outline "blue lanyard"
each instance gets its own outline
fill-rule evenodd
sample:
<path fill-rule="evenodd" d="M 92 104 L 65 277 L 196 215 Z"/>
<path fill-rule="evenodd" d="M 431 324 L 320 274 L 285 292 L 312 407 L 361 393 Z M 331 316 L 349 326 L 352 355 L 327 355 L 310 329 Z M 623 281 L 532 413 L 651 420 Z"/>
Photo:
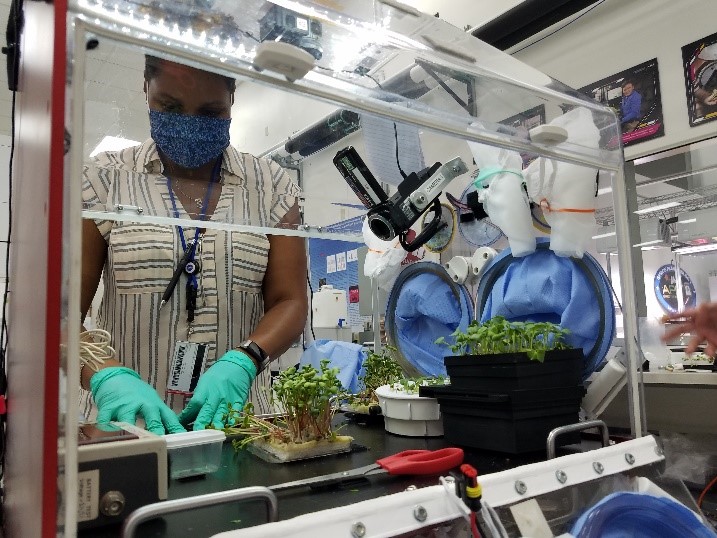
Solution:
<path fill-rule="evenodd" d="M 205 220 L 206 213 L 206 209 L 208 205 L 208 201 L 214 184 L 218 179 L 220 174 L 222 161 L 222 156 L 220 155 L 216 162 L 211 174 L 210 183 L 205 194 L 202 205 L 202 209 L 199 220 L 201 221 Z M 175 198 L 171 184 L 171 178 L 166 175 L 166 181 L 175 219 L 179 218 L 179 214 Z M 195 230 L 194 238 L 189 256 L 187 261 L 193 261 L 199 233 L 199 226 Z M 183 228 L 180 225 L 179 230 L 180 238 L 182 245 L 183 251 L 187 252 L 187 246 Z M 198 286 L 195 274 L 189 275 L 189 282 L 196 290 Z"/>

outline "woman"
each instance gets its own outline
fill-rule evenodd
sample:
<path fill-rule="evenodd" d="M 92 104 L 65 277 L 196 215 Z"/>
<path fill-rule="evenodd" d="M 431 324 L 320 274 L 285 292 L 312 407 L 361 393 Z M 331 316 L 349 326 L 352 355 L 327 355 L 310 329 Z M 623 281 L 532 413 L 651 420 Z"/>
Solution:
<path fill-rule="evenodd" d="M 84 220 L 81 304 L 83 316 L 87 311 L 103 274 L 104 296 L 97 315 L 97 326 L 110 332 L 117 359 L 104 362 L 98 372 L 84 366 L 81 373 L 82 388 L 91 390 L 82 397 L 83 411 L 91 413 L 93 399 L 98 408 L 97 421 L 119 420 L 134 423 L 137 414 L 144 418 L 147 429 L 159 433 L 180 431 L 193 422 L 195 431 L 210 425 L 221 426 L 228 405 L 241 409 L 248 395 L 258 412 L 269 412 L 267 361 L 284 353 L 303 330 L 307 313 L 305 248 L 302 238 L 199 228 L 188 223 L 180 227 L 126 222 Z M 298 187 L 278 165 L 238 152 L 229 145 L 229 127 L 235 84 L 232 79 L 153 57 L 146 57 L 144 89 L 148 105 L 152 138 L 139 146 L 97 156 L 95 166 L 86 167 L 83 186 L 84 207 L 117 205 L 143 207 L 151 214 L 272 227 L 298 225 Z M 184 407 L 186 387 L 174 386 L 183 373 L 190 376 L 193 395 Z M 183 272 L 173 290 L 169 284 L 174 273 Z M 207 366 L 196 381 L 204 357 Z"/>

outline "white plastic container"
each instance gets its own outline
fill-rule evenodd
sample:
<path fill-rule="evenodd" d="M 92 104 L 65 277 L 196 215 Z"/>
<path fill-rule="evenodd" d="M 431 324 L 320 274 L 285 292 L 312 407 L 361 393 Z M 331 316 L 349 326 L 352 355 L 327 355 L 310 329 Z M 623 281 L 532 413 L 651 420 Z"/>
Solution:
<path fill-rule="evenodd" d="M 402 390 L 397 390 L 387 384 L 375 390 L 384 418 L 385 430 L 395 434 L 414 437 L 430 437 L 443 435 L 443 425 L 440 412 L 440 406 L 435 398 L 420 397 L 416 394 L 409 394 Z"/>
<path fill-rule="evenodd" d="M 334 289 L 332 285 L 324 285 L 318 292 L 314 293 L 312 301 L 313 323 L 314 328 L 335 328 L 339 326 L 339 320 L 343 320 L 344 325 L 348 320 L 348 307 L 346 294 L 345 290 Z"/>
<path fill-rule="evenodd" d="M 217 430 L 206 430 L 194 431 L 165 435 L 169 460 L 170 477 L 175 479 L 207 474 L 214 472 L 219 468 L 221 459 L 222 445 L 226 437 L 224 432 Z"/>

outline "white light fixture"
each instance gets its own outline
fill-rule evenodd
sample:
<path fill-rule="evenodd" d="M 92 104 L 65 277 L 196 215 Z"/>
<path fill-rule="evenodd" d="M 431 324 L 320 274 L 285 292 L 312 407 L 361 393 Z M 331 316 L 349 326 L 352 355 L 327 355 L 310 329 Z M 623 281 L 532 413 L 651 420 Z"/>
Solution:
<path fill-rule="evenodd" d="M 681 219 L 678 221 L 682 224 L 687 224 L 696 222 L 698 220 L 695 218 L 689 218 L 691 219 L 687 219 L 683 220 Z"/>
<path fill-rule="evenodd" d="M 617 235 L 615 231 L 611 231 L 613 232 L 609 232 L 592 236 L 592 239 L 600 239 L 609 237 Z"/>
<path fill-rule="evenodd" d="M 642 247 L 650 245 L 655 245 L 659 243 L 663 243 L 662 239 L 655 239 L 657 240 L 652 240 L 640 243 L 633 245 L 633 247 Z"/>
<path fill-rule="evenodd" d="M 708 244 L 691 246 L 676 248 L 673 252 L 681 254 L 689 254 L 707 252 L 713 251 L 717 251 L 717 243 L 712 244 Z"/>
<path fill-rule="evenodd" d="M 100 153 L 110 151 L 117 151 L 140 144 L 141 142 L 113 136 L 105 136 L 89 155 L 90 159 L 91 158 Z"/>
<path fill-rule="evenodd" d="M 644 208 L 634 211 L 635 214 L 642 214 L 649 213 L 675 207 L 682 205 L 678 202 L 673 202 L 669 202 L 662 204 L 657 205 Z"/>

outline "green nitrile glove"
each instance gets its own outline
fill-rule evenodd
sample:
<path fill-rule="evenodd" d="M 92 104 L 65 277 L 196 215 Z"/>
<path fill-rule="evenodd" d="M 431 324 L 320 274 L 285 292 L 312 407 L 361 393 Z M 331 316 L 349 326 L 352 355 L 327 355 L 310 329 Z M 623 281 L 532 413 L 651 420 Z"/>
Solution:
<path fill-rule="evenodd" d="M 179 421 L 186 426 L 194 420 L 193 430 L 203 430 L 210 424 L 217 428 L 224 428 L 224 419 L 228 412 L 228 403 L 235 409 L 242 409 L 247 399 L 251 385 L 257 374 L 255 363 L 245 354 L 237 350 L 231 350 L 226 353 L 205 372 L 199 379 L 193 395 L 185 408 L 179 416 Z"/>
<path fill-rule="evenodd" d="M 158 435 L 185 432 L 175 414 L 162 400 L 154 389 L 140 378 L 139 374 L 133 370 L 125 367 L 107 367 L 92 375 L 90 382 L 90 389 L 98 408 L 97 423 L 104 423 L 117 421 L 135 424 L 137 414 L 145 419 L 145 428 L 149 431 Z"/>

